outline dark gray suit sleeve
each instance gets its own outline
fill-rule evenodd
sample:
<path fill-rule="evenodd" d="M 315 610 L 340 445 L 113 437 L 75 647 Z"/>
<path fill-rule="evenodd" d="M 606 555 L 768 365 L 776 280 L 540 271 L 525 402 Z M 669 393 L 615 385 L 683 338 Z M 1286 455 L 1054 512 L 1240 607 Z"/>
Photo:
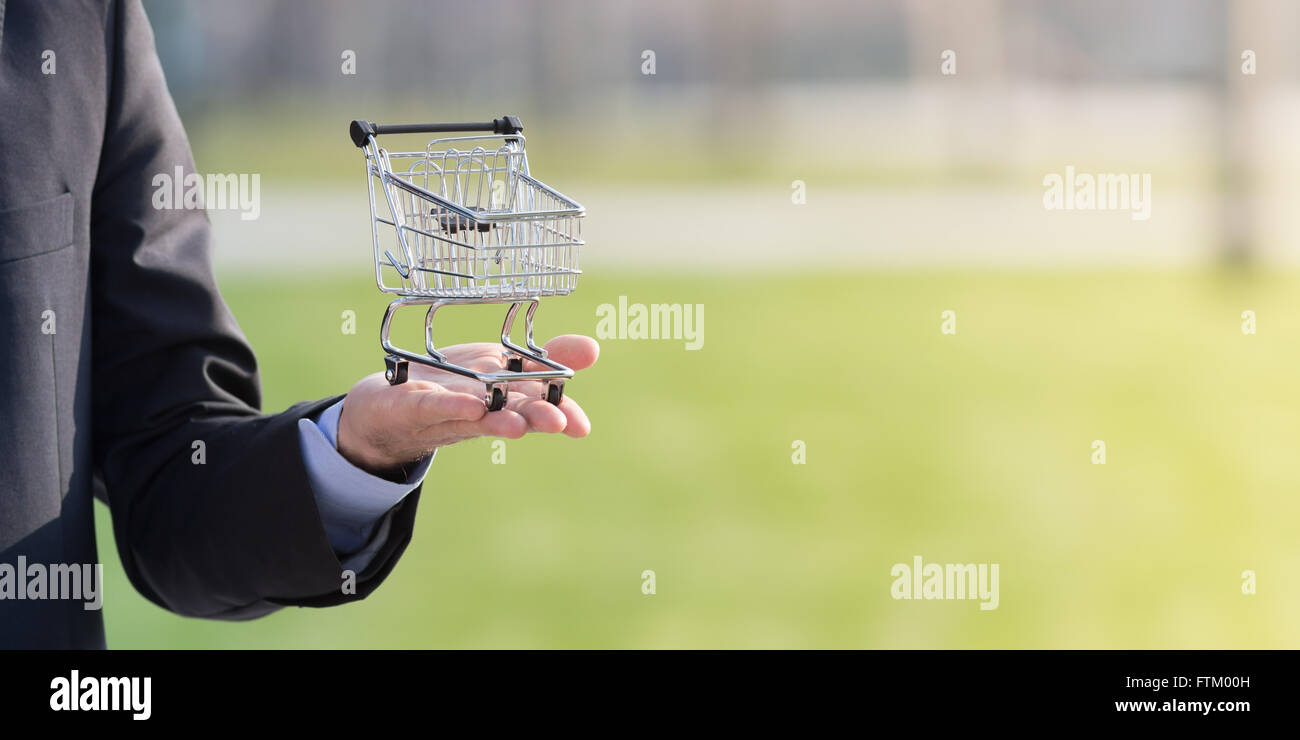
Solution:
<path fill-rule="evenodd" d="M 280 414 L 262 415 L 255 357 L 215 286 L 209 255 L 210 225 L 203 211 L 156 209 L 152 201 L 154 175 L 194 171 L 193 158 L 154 50 L 152 31 L 137 0 L 111 3 L 106 25 L 110 87 L 107 120 L 91 212 L 92 367 L 93 439 L 95 467 L 112 514 L 116 542 L 129 579 L 148 599 L 184 615 L 230 619 L 253 618 L 290 604 L 323 606 L 364 597 L 387 575 L 410 540 L 418 490 L 389 513 L 388 539 L 356 584 L 356 595 L 343 595 L 341 565 L 327 540 L 302 460 L 297 420 L 320 411 L 335 399 L 297 405 Z M 195 442 L 203 442 L 205 464 L 194 463 Z"/>

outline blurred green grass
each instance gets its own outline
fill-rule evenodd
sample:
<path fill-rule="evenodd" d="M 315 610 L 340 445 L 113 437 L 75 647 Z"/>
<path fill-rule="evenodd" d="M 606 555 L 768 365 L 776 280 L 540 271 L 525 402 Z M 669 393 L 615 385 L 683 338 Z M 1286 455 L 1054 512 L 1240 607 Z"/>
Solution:
<path fill-rule="evenodd" d="M 1300 648 L 1300 547 L 1297 543 L 1300 425 L 1296 422 L 1300 275 L 1234 274 L 1206 270 L 1086 272 L 844 272 L 832 275 L 669 276 L 634 272 L 586 276 L 573 297 L 543 302 L 539 335 L 594 331 L 596 306 L 627 296 L 631 302 L 705 304 L 705 348 L 689 353 L 680 341 L 603 341 L 601 362 L 568 386 L 593 419 L 592 437 L 509 440 L 507 465 L 492 465 L 490 439 L 442 449 L 425 485 L 414 542 L 385 585 L 363 603 L 325 610 L 288 609 L 251 623 L 210 622 L 173 617 L 135 595 L 119 569 L 103 506 L 97 508 L 109 644 L 114 647 L 283 648 L 427 647 Z M 364 277 L 299 280 L 227 278 L 222 287 L 261 359 L 267 410 L 344 391 L 357 378 L 382 367 L 375 334 L 385 300 Z M 985 613 L 972 601 L 893 601 L 889 568 L 916 555 L 930 562 L 999 562 L 1001 606 Z M 444 341 L 492 338 L 499 311 L 470 310 L 449 318 Z M 1248 568 L 1259 573 L 1259 594 L 1242 596 L 1239 575 Z M 1242 336 L 1240 313 L 1257 311 L 1259 335 Z M 1107 442 L 1108 464 L 1090 465 L 1092 440 Z M 957 311 L 957 335 L 940 334 L 940 313 Z M 358 312 L 357 334 L 340 332 L 342 310 Z M 807 465 L 791 464 L 792 441 L 807 442 Z M 641 572 L 657 573 L 657 595 L 641 594 Z"/>

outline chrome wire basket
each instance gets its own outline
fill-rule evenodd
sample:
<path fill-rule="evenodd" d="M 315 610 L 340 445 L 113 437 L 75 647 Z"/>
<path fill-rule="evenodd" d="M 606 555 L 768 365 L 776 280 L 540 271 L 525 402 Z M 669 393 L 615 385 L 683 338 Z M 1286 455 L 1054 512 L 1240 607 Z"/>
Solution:
<path fill-rule="evenodd" d="M 395 385 L 406 381 L 411 361 L 483 381 L 488 410 L 504 408 L 511 380 L 545 380 L 545 399 L 558 405 L 572 370 L 546 357 L 546 351 L 533 342 L 533 325 L 540 298 L 566 295 L 576 289 L 584 207 L 530 175 L 521 121 L 512 115 L 488 122 L 381 125 L 359 120 L 351 122 L 350 135 L 354 144 L 364 152 L 370 204 L 372 239 L 378 289 L 397 296 L 388 306 L 381 327 L 381 345 L 386 353 L 386 378 Z M 450 362 L 434 346 L 432 326 L 435 312 L 448 304 L 509 304 L 500 340 L 504 348 L 505 371 L 485 374 Z M 405 306 L 427 306 L 425 353 L 412 352 L 393 346 L 389 334 L 394 312 Z M 432 139 L 422 151 L 389 151 L 377 145 L 378 136 L 416 133 L 471 134 Z M 513 343 L 510 337 L 516 315 L 525 304 L 525 347 Z M 525 358 L 546 369 L 523 371 Z"/>

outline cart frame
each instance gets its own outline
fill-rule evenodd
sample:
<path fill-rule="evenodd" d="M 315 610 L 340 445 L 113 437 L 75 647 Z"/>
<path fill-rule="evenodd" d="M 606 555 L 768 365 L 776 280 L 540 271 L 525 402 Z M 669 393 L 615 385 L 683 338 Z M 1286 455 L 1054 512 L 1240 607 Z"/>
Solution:
<path fill-rule="evenodd" d="M 377 286 L 383 292 L 395 294 L 381 321 L 380 343 L 385 353 L 385 378 L 394 386 L 408 380 L 410 361 L 480 381 L 485 385 L 484 402 L 490 412 L 506 407 L 510 383 L 516 381 L 546 381 L 542 399 L 559 405 L 565 383 L 575 371 L 553 360 L 534 342 L 534 320 L 542 297 L 566 295 L 576 288 L 578 255 L 584 243 L 578 235 L 584 207 L 529 175 L 522 123 L 515 116 L 505 116 L 490 122 L 381 125 L 357 119 L 350 124 L 350 138 L 365 154 Z M 436 348 L 433 331 L 434 315 L 446 305 L 510 304 L 500 333 L 505 371 L 481 372 L 456 364 Z M 425 306 L 425 354 L 399 348 L 390 340 L 391 321 L 400 308 Z M 485 180 L 492 184 L 504 176 L 510 198 L 503 208 L 477 208 L 457 180 L 451 193 L 446 186 L 448 176 L 477 178 L 479 197 Z M 483 132 L 484 134 L 433 139 L 423 152 L 389 152 L 379 146 L 376 137 L 387 134 Z M 441 155 L 444 166 L 449 154 L 458 158 L 456 171 L 436 167 L 443 193 L 436 193 L 411 181 L 422 174 L 427 184 Z M 381 224 L 394 228 L 401 257 L 380 245 Z M 526 303 L 524 346 L 510 339 L 519 312 Z M 479 146 L 464 152 L 448 144 L 483 140 L 501 142 L 494 151 Z M 392 159 L 413 161 L 406 173 L 393 171 Z M 394 269 L 400 282 L 395 286 L 385 282 L 385 267 Z M 401 206 L 403 195 L 407 203 L 425 209 L 417 213 Z M 387 204 L 389 219 L 379 214 L 378 203 Z M 544 369 L 522 370 L 527 359 Z M 375 182 L 379 181 L 384 198 L 376 199 Z M 437 256 L 428 256 L 431 245 Z"/>

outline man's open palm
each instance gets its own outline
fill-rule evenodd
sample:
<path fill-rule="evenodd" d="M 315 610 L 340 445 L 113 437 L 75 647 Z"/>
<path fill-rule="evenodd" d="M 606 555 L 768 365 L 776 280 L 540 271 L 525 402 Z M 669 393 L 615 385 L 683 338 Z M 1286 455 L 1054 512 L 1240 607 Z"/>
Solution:
<path fill-rule="evenodd" d="M 337 439 L 339 452 L 353 464 L 377 475 L 388 475 L 446 445 L 481 436 L 518 438 L 529 432 L 560 433 L 579 438 L 589 434 L 590 422 L 580 406 L 566 394 L 557 406 L 544 401 L 545 381 L 511 381 L 506 408 L 493 412 L 486 412 L 483 382 L 411 362 L 407 382 L 391 386 L 380 372 L 361 379 L 347 394 L 340 419 Z M 600 352 L 596 340 L 581 335 L 561 335 L 544 345 L 550 358 L 577 371 L 593 366 Z M 481 372 L 499 372 L 505 369 L 500 343 L 470 343 L 439 348 L 450 362 Z M 525 359 L 524 371 L 549 369 Z"/>

